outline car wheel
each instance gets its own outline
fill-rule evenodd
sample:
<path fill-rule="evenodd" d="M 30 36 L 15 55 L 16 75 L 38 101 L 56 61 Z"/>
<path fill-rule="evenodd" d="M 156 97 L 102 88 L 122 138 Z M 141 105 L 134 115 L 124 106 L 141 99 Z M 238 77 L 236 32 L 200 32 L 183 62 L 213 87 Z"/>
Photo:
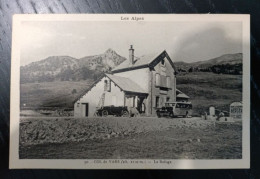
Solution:
<path fill-rule="evenodd" d="M 122 113 L 122 117 L 128 117 L 129 116 L 129 112 L 127 111 L 123 111 Z"/>
<path fill-rule="evenodd" d="M 107 110 L 103 110 L 102 112 L 102 116 L 105 117 L 109 116 L 108 115 L 108 111 Z"/>

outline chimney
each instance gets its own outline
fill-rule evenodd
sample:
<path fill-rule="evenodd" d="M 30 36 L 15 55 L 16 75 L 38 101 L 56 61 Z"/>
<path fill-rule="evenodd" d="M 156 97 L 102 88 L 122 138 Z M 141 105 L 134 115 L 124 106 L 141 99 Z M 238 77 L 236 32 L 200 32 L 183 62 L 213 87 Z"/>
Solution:
<path fill-rule="evenodd" d="M 134 52 L 133 45 L 130 45 L 129 54 L 129 62 L 132 66 L 134 63 Z"/>

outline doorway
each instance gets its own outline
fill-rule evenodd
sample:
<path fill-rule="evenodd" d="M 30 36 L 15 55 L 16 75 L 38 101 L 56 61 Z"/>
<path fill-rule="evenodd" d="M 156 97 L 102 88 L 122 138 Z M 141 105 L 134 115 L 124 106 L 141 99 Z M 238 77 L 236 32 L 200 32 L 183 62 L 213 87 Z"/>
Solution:
<path fill-rule="evenodd" d="M 85 104 L 85 117 L 88 117 L 89 115 L 89 103 L 85 103 L 84 106 Z"/>

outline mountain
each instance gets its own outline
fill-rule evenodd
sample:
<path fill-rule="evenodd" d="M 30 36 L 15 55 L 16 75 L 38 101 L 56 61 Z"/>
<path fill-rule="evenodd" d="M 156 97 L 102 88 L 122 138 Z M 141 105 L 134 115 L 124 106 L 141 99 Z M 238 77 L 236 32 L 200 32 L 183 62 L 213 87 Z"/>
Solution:
<path fill-rule="evenodd" d="M 113 50 L 109 48 L 106 52 L 100 55 L 90 56 L 84 57 L 80 59 L 80 65 L 85 66 L 92 70 L 104 71 L 108 71 L 122 63 L 122 62 L 126 60 L 127 59 L 119 55 Z"/>
<path fill-rule="evenodd" d="M 242 53 L 238 53 L 234 54 L 226 54 L 219 57 L 208 60 L 195 62 L 191 63 L 182 62 L 182 61 L 174 63 L 176 67 L 180 72 L 185 71 L 206 71 L 217 72 L 215 73 L 222 71 L 225 73 L 229 73 L 230 71 L 230 74 L 235 73 L 235 71 L 239 74 L 241 71 L 242 73 L 242 57 L 243 59 Z"/>
<path fill-rule="evenodd" d="M 78 59 L 68 56 L 51 56 L 47 58 L 40 61 L 30 63 L 30 64 L 21 67 L 21 83 L 35 82 L 52 81 L 66 81 L 70 80 L 74 81 L 90 79 L 95 79 L 99 76 L 104 72 L 109 72 L 113 68 L 121 63 L 127 59 L 119 55 L 112 49 L 108 49 L 107 51 L 100 55 L 88 56 Z"/>
<path fill-rule="evenodd" d="M 88 56 L 78 59 L 68 56 L 51 56 L 47 58 L 40 61 L 34 62 L 20 68 L 21 72 L 21 83 L 40 82 L 63 81 L 76 81 L 90 79 L 96 80 L 102 73 L 108 72 L 113 68 L 117 66 L 127 59 L 119 55 L 112 49 L 109 49 L 102 54 L 92 56 Z M 241 52 L 236 54 L 226 54 L 219 57 L 204 61 L 200 61 L 191 63 L 181 62 L 175 62 L 175 66 L 180 72 L 185 71 L 185 72 L 192 71 L 202 71 L 218 73 L 237 74 L 242 74 L 242 56 Z"/>

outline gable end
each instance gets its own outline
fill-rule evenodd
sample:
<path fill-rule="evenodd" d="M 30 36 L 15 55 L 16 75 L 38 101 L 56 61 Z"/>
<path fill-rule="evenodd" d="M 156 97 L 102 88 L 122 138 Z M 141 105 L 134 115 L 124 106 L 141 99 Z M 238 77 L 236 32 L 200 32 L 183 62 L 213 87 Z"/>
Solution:
<path fill-rule="evenodd" d="M 174 70 L 176 74 L 177 71 L 175 66 L 168 54 L 165 50 L 159 55 L 159 56 L 154 59 L 156 60 L 154 60 L 148 65 L 150 68 L 154 68 L 158 63 L 166 57 L 169 62 Z"/>
<path fill-rule="evenodd" d="M 89 91 L 95 86 L 96 86 L 96 84 L 102 80 L 105 76 L 105 74 L 104 74 L 98 78 L 93 84 L 90 84 L 92 85 L 83 92 L 82 93 L 77 99 L 72 102 L 75 103 L 79 100 Z"/>

